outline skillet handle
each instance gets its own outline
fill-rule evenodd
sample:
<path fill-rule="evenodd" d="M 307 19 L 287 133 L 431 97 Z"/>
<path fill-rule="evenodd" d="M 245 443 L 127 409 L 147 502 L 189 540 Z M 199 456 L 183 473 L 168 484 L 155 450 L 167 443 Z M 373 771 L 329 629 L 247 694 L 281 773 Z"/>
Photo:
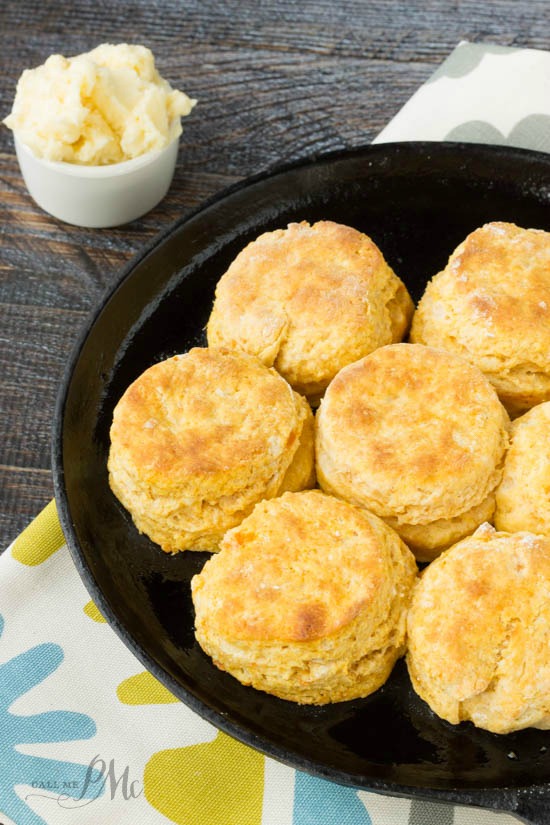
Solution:
<path fill-rule="evenodd" d="M 516 799 L 517 804 L 513 812 L 522 821 L 530 825 L 550 825 L 550 793 L 537 789 L 531 791 L 527 790 L 518 791 Z"/>

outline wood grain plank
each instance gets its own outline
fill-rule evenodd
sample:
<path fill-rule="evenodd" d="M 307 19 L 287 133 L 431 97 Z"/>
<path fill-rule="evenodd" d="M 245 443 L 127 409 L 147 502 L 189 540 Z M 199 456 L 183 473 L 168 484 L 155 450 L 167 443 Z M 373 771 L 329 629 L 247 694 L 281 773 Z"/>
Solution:
<path fill-rule="evenodd" d="M 421 54 L 432 60 L 438 60 L 462 37 L 492 38 L 508 44 L 518 38 L 526 45 L 539 46 L 548 40 L 545 0 L 534 0 L 530 3 L 511 0 L 495 0 L 484 4 L 473 1 L 434 0 L 401 2 L 393 0 L 346 0 L 336 3 L 326 0 L 303 0 L 299 5 L 292 0 L 266 0 L 261 3 L 236 0 L 188 0 L 183 4 L 177 0 L 166 2 L 136 2 L 132 0 L 120 0 L 115 4 L 102 0 L 93 4 L 76 2 L 71 10 L 72 25 L 64 30 L 58 2 L 41 2 L 10 4 L 4 11 L 4 31 L 17 27 L 22 40 L 38 30 L 42 32 L 41 50 L 46 57 L 62 42 L 68 53 L 75 53 L 105 39 L 106 32 L 116 32 L 118 40 L 129 40 L 138 36 L 145 37 L 161 54 L 167 43 L 178 44 L 183 51 L 193 44 L 223 46 L 233 49 L 268 43 L 273 52 L 286 50 L 343 56 L 386 57 L 396 53 L 405 62 L 415 59 Z"/>
<path fill-rule="evenodd" d="M 53 485 L 50 470 L 31 469 L 33 470 L 0 466 L 0 489 L 2 493 L 2 507 L 0 507 L 0 534 L 2 541 L 0 548 L 0 553 L 8 546 L 53 497 Z"/>
<path fill-rule="evenodd" d="M 67 310 L 43 308 L 37 313 L 32 307 L 0 304 L 2 323 L 0 330 L 0 443 L 2 447 L 0 461 L 1 465 L 38 469 L 48 469 L 50 465 L 50 439 L 56 394 L 66 362 L 86 313 Z"/>

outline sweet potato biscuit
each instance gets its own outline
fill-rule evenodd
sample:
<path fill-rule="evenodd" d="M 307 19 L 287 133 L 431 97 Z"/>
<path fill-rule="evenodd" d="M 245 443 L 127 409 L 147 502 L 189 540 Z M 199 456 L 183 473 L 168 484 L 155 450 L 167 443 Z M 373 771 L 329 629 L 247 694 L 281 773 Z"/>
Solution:
<path fill-rule="evenodd" d="M 196 348 L 152 366 L 144 372 L 126 391 L 115 408 L 111 432 L 111 445 L 108 464 L 110 485 L 114 493 L 130 512 L 138 529 L 171 553 L 181 550 L 215 550 L 225 530 L 240 523 L 259 500 L 275 496 L 286 490 L 297 490 L 313 485 L 313 416 L 307 403 L 273 370 L 269 370 L 256 358 L 243 353 Z"/>
<path fill-rule="evenodd" d="M 416 573 L 414 557 L 388 525 L 370 513 L 317 491 L 292 493 L 258 504 L 251 515 L 224 536 L 217 556 L 211 558 L 191 583 L 196 615 L 196 636 L 201 646 L 218 667 L 229 672 L 242 683 L 302 704 L 322 704 L 367 696 L 384 683 L 398 657 L 404 653 L 406 613 Z"/>
<path fill-rule="evenodd" d="M 316 404 L 331 379 L 341 368 L 383 345 L 402 340 L 409 326 L 413 305 L 405 286 L 386 263 L 380 250 L 368 236 L 352 228 L 329 221 L 321 221 L 311 225 L 304 221 L 275 231 L 263 234 L 241 251 L 217 285 L 215 301 L 207 330 L 209 344 L 242 350 L 258 356 L 267 366 L 274 366 L 297 391 L 307 396 L 311 403 Z"/>
<path fill-rule="evenodd" d="M 510 414 L 515 416 L 537 404 L 550 399 L 550 233 L 540 230 L 520 228 L 510 223 L 495 222 L 487 224 L 471 233 L 453 253 L 445 269 L 433 278 L 427 287 L 414 316 L 411 332 L 411 341 L 442 348 L 457 353 L 478 366 L 490 380 Z"/>
<path fill-rule="evenodd" d="M 550 536 L 550 402 L 546 402 L 535 407 L 512 423 L 511 442 L 505 461 L 502 481 L 496 492 L 495 526 L 499 529 L 511 532 L 520 531 L 528 531 Z"/>
<path fill-rule="evenodd" d="M 484 525 L 474 534 L 450 548 L 424 571 L 415 589 L 408 619 L 408 668 L 414 688 L 436 714 L 454 725 L 468 719 L 480 727 L 496 733 L 506 733 L 528 727 L 550 729 L 550 539 L 525 532 L 512 534 L 494 531 L 489 525 Z"/>
<path fill-rule="evenodd" d="M 398 532 L 420 560 L 430 560 L 450 544 L 472 531 L 494 513 L 494 490 L 500 481 L 507 440 L 508 417 L 494 390 L 478 369 L 454 354 L 419 345 L 396 344 L 381 348 L 341 371 L 329 386 L 317 415 L 317 477 L 323 489 L 349 501 L 367 508 L 384 519 Z"/>

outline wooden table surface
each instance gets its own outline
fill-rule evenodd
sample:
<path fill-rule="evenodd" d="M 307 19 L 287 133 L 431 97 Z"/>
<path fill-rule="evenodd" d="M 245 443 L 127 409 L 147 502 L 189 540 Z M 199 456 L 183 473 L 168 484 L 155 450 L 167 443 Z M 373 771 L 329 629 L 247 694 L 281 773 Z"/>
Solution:
<path fill-rule="evenodd" d="M 122 267 L 142 245 L 171 222 L 228 184 L 278 163 L 324 151 L 350 147 L 369 142 L 461 39 L 550 50 L 550 8 L 547 0 L 400 0 L 256 0 L 109 0 L 60 2 L 52 0 L 20 0 L 0 6 L 0 116 L 9 112 L 20 72 L 43 62 L 51 53 L 78 54 L 104 42 L 139 42 L 152 48 L 162 75 L 200 102 L 186 122 L 175 179 L 167 197 L 153 212 L 123 228 L 90 231 L 66 225 L 46 215 L 31 201 L 19 172 L 10 131 L 0 127 L 0 212 L 0 549 L 10 542 L 51 498 L 50 439 L 56 393 L 67 357 L 86 316 Z"/>

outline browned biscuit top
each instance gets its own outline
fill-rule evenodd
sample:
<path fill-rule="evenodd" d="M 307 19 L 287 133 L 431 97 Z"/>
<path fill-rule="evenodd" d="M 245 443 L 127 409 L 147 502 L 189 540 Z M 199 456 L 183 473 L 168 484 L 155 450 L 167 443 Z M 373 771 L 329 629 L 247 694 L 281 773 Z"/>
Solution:
<path fill-rule="evenodd" d="M 454 723 L 470 718 L 477 724 L 497 732 L 506 732 L 531 725 L 550 726 L 550 657 L 548 643 L 550 624 L 550 539 L 525 532 L 512 534 L 495 532 L 488 524 L 444 553 L 424 571 L 414 593 L 408 620 L 409 647 L 408 664 L 415 688 L 439 715 Z"/>
<path fill-rule="evenodd" d="M 455 355 L 420 345 L 394 344 L 377 350 L 339 373 L 329 387 L 317 416 L 318 475 L 324 488 L 367 506 L 383 517 L 391 516 L 413 524 L 451 517 L 464 512 L 484 499 L 500 480 L 500 466 L 507 441 L 507 416 L 493 389 L 479 370 Z"/>
<path fill-rule="evenodd" d="M 415 313 L 411 330 L 411 341 L 454 351 L 476 364 L 491 380 L 508 409 L 514 414 L 550 398 L 550 232 L 534 229 L 524 229 L 510 223 L 491 222 L 475 230 L 453 252 L 444 270 L 435 276 L 428 285 Z"/>
<path fill-rule="evenodd" d="M 311 225 L 304 221 L 262 235 L 240 252 L 218 284 L 214 306 L 208 325 L 208 341 L 213 346 L 223 345 L 255 354 L 268 366 L 275 366 L 295 388 L 307 395 L 320 391 L 343 365 L 352 362 L 376 347 L 403 338 L 414 308 L 405 287 L 386 263 L 376 244 L 366 235 L 353 228 L 330 221 L 321 221 Z"/>
<path fill-rule="evenodd" d="M 450 261 L 453 289 L 457 301 L 464 301 L 466 314 L 489 333 L 496 327 L 506 338 L 501 342 L 511 349 L 515 344 L 523 346 L 525 333 L 529 334 L 543 322 L 550 322 L 550 234 L 541 230 L 523 229 L 512 224 L 500 222 L 494 222 L 485 225 L 469 235 L 462 245 L 453 254 Z"/>
<path fill-rule="evenodd" d="M 364 625 L 372 621 L 373 629 L 387 619 L 402 578 L 408 588 L 415 569 L 413 557 L 394 532 L 372 514 L 316 491 L 288 494 L 273 500 L 261 502 L 243 524 L 229 531 L 222 541 L 220 554 L 210 559 L 199 576 L 193 579 L 194 601 L 208 606 L 207 616 L 210 635 L 220 635 L 226 640 L 309 642 L 336 634 L 362 612 Z"/>
<path fill-rule="evenodd" d="M 514 421 L 511 430 L 511 444 L 506 456 L 502 481 L 496 491 L 496 508 L 494 524 L 498 529 L 510 532 L 527 531 L 550 536 L 550 402 L 545 402 L 534 407 L 528 412 Z"/>
<path fill-rule="evenodd" d="M 259 485 L 280 469 L 281 459 L 288 453 L 288 464 L 295 450 L 305 416 L 299 399 L 277 373 L 266 369 L 255 357 L 227 351 L 195 348 L 183 355 L 175 356 L 149 368 L 128 389 L 116 407 L 110 436 L 118 459 L 138 473 L 141 485 L 151 484 L 157 493 L 181 487 L 181 496 L 199 489 L 201 499 L 233 492 L 254 483 Z"/>

